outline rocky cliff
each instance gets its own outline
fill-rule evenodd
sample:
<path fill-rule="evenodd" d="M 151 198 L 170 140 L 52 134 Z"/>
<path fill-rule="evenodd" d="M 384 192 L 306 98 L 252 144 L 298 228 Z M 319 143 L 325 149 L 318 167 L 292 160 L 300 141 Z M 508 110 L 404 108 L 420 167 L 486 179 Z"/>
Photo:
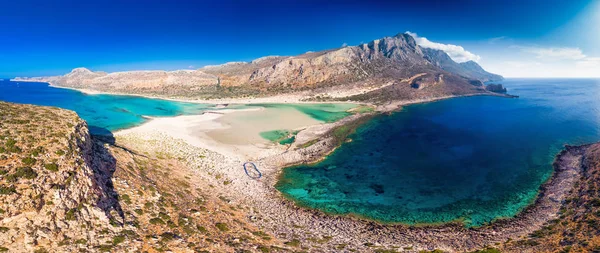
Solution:
<path fill-rule="evenodd" d="M 110 185 L 111 161 L 99 162 L 107 157 L 97 156 L 93 151 L 93 143 L 89 134 L 86 123 L 73 112 L 51 108 L 45 108 L 26 105 L 16 105 L 0 102 L 0 125 L 3 130 L 0 139 L 0 216 L 0 246 L 16 251 L 31 252 L 38 247 L 57 247 L 64 238 L 76 238 L 94 243 L 99 241 L 101 237 L 114 235 L 115 229 L 108 225 L 112 219 L 119 219 L 122 214 Z M 107 229 L 103 235 L 99 234 L 102 229 Z"/>
<path fill-rule="evenodd" d="M 327 97 L 339 90 L 356 90 L 341 97 L 366 93 L 396 84 L 410 88 L 395 87 L 394 92 L 401 96 L 397 99 L 408 97 L 428 97 L 442 95 L 451 95 L 487 92 L 483 88 L 472 87 L 472 81 L 484 82 L 502 77 L 486 72 L 474 62 L 457 64 L 442 51 L 422 48 L 417 45 L 413 37 L 407 34 L 399 34 L 355 46 L 351 46 L 317 52 L 310 52 L 296 56 L 272 56 L 260 58 L 250 62 L 236 62 L 213 66 L 208 66 L 195 71 L 187 70 L 169 72 L 161 71 L 139 71 L 110 73 L 94 72 L 82 68 L 76 69 L 64 76 L 36 78 L 18 78 L 14 80 L 44 81 L 59 86 L 101 91 L 174 97 L 203 98 L 213 98 L 259 96 L 299 93 L 306 97 Z M 371 96 L 353 96 L 353 99 L 378 99 Z M 442 86 L 443 88 L 429 90 L 434 86 Z M 396 99 L 396 97 L 387 97 L 384 99 Z"/>
<path fill-rule="evenodd" d="M 241 211 L 242 205 L 231 206 L 230 201 L 208 193 L 209 184 L 197 179 L 192 183 L 192 171 L 181 163 L 181 158 L 150 154 L 141 155 L 130 148 L 122 148 L 121 144 L 100 142 L 89 134 L 86 123 L 73 112 L 55 108 L 12 104 L 0 102 L 0 252 L 161 252 L 165 251 L 184 252 L 232 252 L 236 250 L 247 251 L 280 243 L 273 236 L 261 231 L 247 222 L 246 213 Z"/>

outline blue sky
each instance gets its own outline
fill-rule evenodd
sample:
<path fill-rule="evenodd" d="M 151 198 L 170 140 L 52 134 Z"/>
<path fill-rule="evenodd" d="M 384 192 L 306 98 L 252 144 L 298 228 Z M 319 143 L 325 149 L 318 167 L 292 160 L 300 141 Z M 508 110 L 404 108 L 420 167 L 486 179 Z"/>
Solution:
<path fill-rule="evenodd" d="M 107 72 L 141 69 L 173 69 L 196 68 L 209 64 L 218 64 L 230 61 L 246 61 L 266 55 L 293 55 L 305 52 L 339 47 L 343 44 L 353 45 L 406 31 L 414 32 L 425 46 L 440 47 L 454 54 L 455 59 L 473 59 L 489 70 L 508 76 L 600 76 L 600 0 L 550 0 L 504 1 L 497 0 L 461 1 L 237 1 L 156 1 L 152 0 L 122 1 L 2 1 L 2 13 L 0 17 L 0 77 L 50 75 L 63 74 L 78 66 Z"/>

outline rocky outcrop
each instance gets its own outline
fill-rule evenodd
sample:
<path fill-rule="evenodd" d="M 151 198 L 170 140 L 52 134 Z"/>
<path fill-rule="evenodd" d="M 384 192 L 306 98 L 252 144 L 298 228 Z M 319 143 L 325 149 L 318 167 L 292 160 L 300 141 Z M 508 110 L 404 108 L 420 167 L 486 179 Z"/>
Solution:
<path fill-rule="evenodd" d="M 266 96 L 284 94 L 301 94 L 306 97 L 322 96 L 333 90 L 359 89 L 366 87 L 376 87 L 380 84 L 394 83 L 400 84 L 416 75 L 425 73 L 426 82 L 412 83 L 404 83 L 409 89 L 399 88 L 392 84 L 390 89 L 395 89 L 394 93 L 402 93 L 397 97 L 385 96 L 385 99 L 401 99 L 405 97 L 425 97 L 436 96 L 440 93 L 451 95 L 486 92 L 485 89 L 472 89 L 471 81 L 486 81 L 502 78 L 486 72 L 474 62 L 456 63 L 442 51 L 423 48 L 417 45 L 413 37 L 407 34 L 399 34 L 355 46 L 349 46 L 317 52 L 309 52 L 296 56 L 273 56 L 263 57 L 250 62 L 234 62 L 221 65 L 203 67 L 199 70 L 165 71 L 140 71 L 109 73 L 90 71 L 81 67 L 64 76 L 39 78 L 18 78 L 14 80 L 43 81 L 59 86 L 110 92 L 151 95 L 170 97 L 209 98 L 241 97 L 248 96 Z M 363 95 L 352 97 L 373 100 L 382 98 Z M 436 84 L 442 87 L 431 90 Z M 418 92 L 413 94 L 415 88 Z"/>
<path fill-rule="evenodd" d="M 500 93 L 506 93 L 507 91 L 507 89 L 501 84 L 489 84 L 485 86 L 486 90 L 487 90 L 491 92 Z"/>
<path fill-rule="evenodd" d="M 73 112 L 55 108 L 12 104 L 0 102 L 0 193 L 0 252 L 161 252 L 165 251 L 182 252 L 250 252 L 285 246 L 272 235 L 262 231 L 247 221 L 246 207 L 223 197 L 213 191 L 214 184 L 226 186 L 232 181 L 204 181 L 203 177 L 215 177 L 210 173 L 206 174 L 206 170 L 213 169 L 214 164 L 207 164 L 204 158 L 208 156 L 220 163 L 226 160 L 221 156 L 203 151 L 201 156 L 194 156 L 201 161 L 192 168 L 182 164 L 183 158 L 178 154 L 169 153 L 154 141 L 144 144 L 159 151 L 143 150 L 143 155 L 138 154 L 139 143 L 129 146 L 113 138 L 106 138 L 111 143 L 105 143 L 89 135 L 87 124 Z"/>
<path fill-rule="evenodd" d="M 110 184 L 111 169 L 115 162 L 96 150 L 87 128 L 87 124 L 73 112 L 57 109 L 4 103 L 0 103 L 0 124 L 5 131 L 0 139 L 0 211 L 2 219 L 0 221 L 0 245 L 14 252 L 31 252 L 40 248 L 54 248 L 64 246 L 67 250 L 69 245 L 59 245 L 67 238 L 76 238 L 94 244 L 100 244 L 100 231 L 105 231 L 104 236 L 109 237 L 116 233 L 116 229 L 109 225 L 112 220 L 118 220 L 122 215 Z"/>

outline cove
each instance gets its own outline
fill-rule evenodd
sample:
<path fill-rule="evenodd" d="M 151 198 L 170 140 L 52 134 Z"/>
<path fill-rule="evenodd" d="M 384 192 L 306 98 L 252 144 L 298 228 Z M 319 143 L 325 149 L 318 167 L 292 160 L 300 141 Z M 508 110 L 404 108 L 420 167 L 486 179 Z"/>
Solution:
<path fill-rule="evenodd" d="M 554 157 L 565 144 L 577 145 L 600 140 L 600 81 L 593 79 L 509 79 L 504 82 L 511 94 L 520 95 L 518 99 L 483 96 L 456 98 L 424 104 L 411 105 L 391 115 L 381 115 L 360 127 L 350 137 L 353 141 L 343 144 L 320 163 L 285 168 L 276 187 L 286 197 L 305 207 L 317 209 L 331 214 L 346 215 L 350 214 L 386 223 L 429 224 L 459 221 L 468 227 L 481 226 L 499 218 L 514 216 L 535 200 L 540 186 L 551 176 Z"/>

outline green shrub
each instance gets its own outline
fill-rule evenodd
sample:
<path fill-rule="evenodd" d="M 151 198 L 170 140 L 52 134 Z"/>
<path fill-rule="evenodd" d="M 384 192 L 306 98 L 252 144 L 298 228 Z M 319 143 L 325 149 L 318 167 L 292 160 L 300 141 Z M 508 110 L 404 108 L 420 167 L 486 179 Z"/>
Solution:
<path fill-rule="evenodd" d="M 110 252 L 112 251 L 113 245 L 108 244 L 106 245 L 100 245 L 98 248 L 100 252 Z"/>
<path fill-rule="evenodd" d="M 17 192 L 16 191 L 16 190 L 14 186 L 4 187 L 6 186 L 0 186 L 0 195 L 9 195 Z"/>
<path fill-rule="evenodd" d="M 125 241 L 125 236 L 119 235 L 120 236 L 115 236 L 113 239 L 112 243 L 113 245 L 117 245 Z"/>
<path fill-rule="evenodd" d="M 9 228 L 7 227 L 0 227 L 0 232 L 3 233 L 9 231 Z"/>
<path fill-rule="evenodd" d="M 153 218 L 149 220 L 150 223 L 154 225 L 156 225 L 160 224 L 164 225 L 165 223 L 161 218 L 155 217 L 157 218 Z"/>
<path fill-rule="evenodd" d="M 74 208 L 69 210 L 68 210 L 65 215 L 65 220 L 75 220 L 75 213 L 76 209 Z"/>
<path fill-rule="evenodd" d="M 225 232 L 229 231 L 229 228 L 227 224 L 225 223 L 216 223 L 215 225 L 220 231 Z"/>
<path fill-rule="evenodd" d="M 46 164 L 44 165 L 45 169 L 55 172 L 58 171 L 58 165 L 54 163 L 50 163 L 52 164 Z"/>
<path fill-rule="evenodd" d="M 24 163 L 22 164 L 28 165 L 32 165 L 36 163 L 36 159 L 31 157 L 25 157 L 27 158 L 23 158 L 21 161 Z"/>
<path fill-rule="evenodd" d="M 24 178 L 29 179 L 33 179 L 37 177 L 38 176 L 37 174 L 32 168 L 28 167 L 21 167 L 20 169 L 19 167 L 14 175 L 19 178 L 23 177 Z"/>
<path fill-rule="evenodd" d="M 198 231 L 202 233 L 206 233 L 207 231 L 207 229 L 205 227 L 198 225 L 196 227 Z"/>

